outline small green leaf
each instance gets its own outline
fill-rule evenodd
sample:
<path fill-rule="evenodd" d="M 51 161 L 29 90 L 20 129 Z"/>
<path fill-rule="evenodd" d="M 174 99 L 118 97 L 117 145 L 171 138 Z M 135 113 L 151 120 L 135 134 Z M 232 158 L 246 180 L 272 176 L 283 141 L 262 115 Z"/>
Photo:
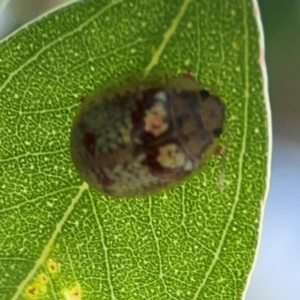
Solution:
<path fill-rule="evenodd" d="M 24 28 L 0 44 L 0 299 L 217 299 L 241 299 L 255 258 L 262 208 L 268 184 L 269 166 L 268 154 L 271 136 L 268 132 L 268 103 L 264 96 L 264 65 L 259 30 L 260 23 L 256 3 L 249 0 L 214 1 L 202 0 L 145 0 L 121 1 L 92 0 L 76 3 L 51 14 Z M 226 130 L 221 140 L 225 148 L 225 165 L 217 158 L 210 159 L 206 169 L 184 184 L 160 194 L 143 198 L 119 200 L 105 196 L 91 189 L 81 181 L 70 159 L 69 146 L 69 134 L 72 121 L 83 96 L 110 80 L 139 71 L 149 72 L 156 69 L 164 69 L 176 73 L 190 71 L 203 83 L 213 88 L 226 105 Z"/>

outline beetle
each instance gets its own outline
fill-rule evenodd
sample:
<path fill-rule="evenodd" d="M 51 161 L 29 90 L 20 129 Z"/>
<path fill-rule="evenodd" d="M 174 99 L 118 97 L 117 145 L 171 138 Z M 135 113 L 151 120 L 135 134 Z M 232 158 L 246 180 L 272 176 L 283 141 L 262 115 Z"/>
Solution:
<path fill-rule="evenodd" d="M 217 148 L 224 124 L 225 114 L 225 104 L 216 96 L 212 94 L 206 89 L 189 74 L 174 76 L 164 74 L 146 77 L 132 76 L 113 82 L 85 98 L 75 118 L 71 129 L 70 142 L 71 158 L 81 178 L 97 190 L 114 197 L 135 197 L 142 196 L 174 186 L 200 169 L 211 156 Z"/>

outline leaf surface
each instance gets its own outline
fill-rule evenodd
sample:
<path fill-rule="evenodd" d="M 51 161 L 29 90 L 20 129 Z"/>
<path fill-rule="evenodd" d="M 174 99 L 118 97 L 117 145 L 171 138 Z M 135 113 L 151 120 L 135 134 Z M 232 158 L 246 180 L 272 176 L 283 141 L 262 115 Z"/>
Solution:
<path fill-rule="evenodd" d="M 267 186 L 269 137 L 267 130 L 267 106 L 264 102 L 262 72 L 259 63 L 259 33 L 251 1 L 165 0 L 116 1 L 92 0 L 73 4 L 51 14 L 24 28 L 0 44 L 0 295 L 0 299 L 231 299 L 241 299 L 251 270 L 257 246 L 262 204 Z M 69 134 L 72 121 L 82 97 L 111 79 L 139 71 L 150 72 L 157 69 L 165 69 L 177 74 L 189 70 L 201 82 L 211 87 L 226 104 L 226 129 L 221 142 L 226 146 L 225 165 L 217 158 L 212 158 L 201 173 L 175 188 L 150 197 L 121 200 L 105 196 L 91 189 L 81 181 L 72 164 L 69 151 Z M 224 187 L 220 189 L 220 173 L 224 178 Z"/>

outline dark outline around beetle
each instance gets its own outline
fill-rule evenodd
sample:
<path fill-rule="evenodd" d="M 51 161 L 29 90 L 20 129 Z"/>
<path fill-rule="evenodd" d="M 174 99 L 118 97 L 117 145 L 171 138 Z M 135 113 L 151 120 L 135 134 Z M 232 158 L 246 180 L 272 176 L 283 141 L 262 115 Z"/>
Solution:
<path fill-rule="evenodd" d="M 218 152 L 219 146 L 219 137 L 223 130 L 225 115 L 225 104 L 216 96 L 211 94 L 189 73 L 184 73 L 180 76 L 173 76 L 162 72 L 150 75 L 145 78 L 139 74 L 112 81 L 84 99 L 72 125 L 70 146 L 72 160 L 81 178 L 91 186 L 99 191 L 114 197 L 132 197 L 143 196 L 172 187 L 199 171 L 213 154 Z"/>

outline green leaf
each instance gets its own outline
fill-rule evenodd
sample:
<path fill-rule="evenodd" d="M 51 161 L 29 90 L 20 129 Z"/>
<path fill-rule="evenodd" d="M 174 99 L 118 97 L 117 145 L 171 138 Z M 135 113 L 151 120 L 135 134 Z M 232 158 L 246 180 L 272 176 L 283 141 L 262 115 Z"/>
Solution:
<path fill-rule="evenodd" d="M 268 185 L 270 140 L 268 121 L 269 105 L 267 101 L 264 64 L 261 52 L 260 22 L 255 2 L 248 0 L 213 1 L 201 0 L 147 0 L 119 1 L 94 0 L 76 3 L 51 14 L 20 30 L 0 45 L 0 299 L 241 299 L 255 258 L 262 210 Z M 69 146 L 69 135 L 71 123 L 80 103 L 80 98 L 109 80 L 142 70 L 148 72 L 157 69 L 166 69 L 177 74 L 189 70 L 200 81 L 213 88 L 227 106 L 226 129 L 221 141 L 225 147 L 225 165 L 217 158 L 211 158 L 205 170 L 178 187 L 157 195 L 135 199 L 116 199 L 105 196 L 91 189 L 81 181 L 70 159 Z M 224 180 L 224 187 L 220 189 L 220 173 Z"/>

